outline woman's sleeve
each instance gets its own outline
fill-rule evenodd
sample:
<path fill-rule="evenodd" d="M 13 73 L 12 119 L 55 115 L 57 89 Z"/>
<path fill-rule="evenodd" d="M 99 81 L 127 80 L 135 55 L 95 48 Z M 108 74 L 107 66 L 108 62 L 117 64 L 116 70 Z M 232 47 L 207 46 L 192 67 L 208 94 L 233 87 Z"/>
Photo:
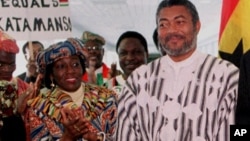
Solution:
<path fill-rule="evenodd" d="M 103 129 L 103 133 L 105 133 L 105 140 L 112 140 L 112 138 L 116 128 L 117 114 L 117 96 L 115 95 L 110 95 L 112 96 L 108 97 L 107 102 L 108 102 L 106 107 L 103 111 L 100 116 L 102 129 Z"/>
<path fill-rule="evenodd" d="M 48 140 L 55 141 L 59 139 L 62 135 L 62 130 L 61 130 L 59 125 L 53 120 L 49 118 L 41 113 L 35 112 L 34 110 L 30 109 L 29 108 L 26 112 L 25 120 L 26 130 L 27 137 L 29 137 L 30 138 L 26 141 Z"/>

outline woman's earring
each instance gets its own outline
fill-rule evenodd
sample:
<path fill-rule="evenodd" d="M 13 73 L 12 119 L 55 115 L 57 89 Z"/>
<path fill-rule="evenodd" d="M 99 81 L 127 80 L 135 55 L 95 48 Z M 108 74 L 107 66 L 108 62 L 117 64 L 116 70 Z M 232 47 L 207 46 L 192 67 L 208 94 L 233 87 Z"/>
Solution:
<path fill-rule="evenodd" d="M 51 83 L 50 85 L 52 89 L 55 87 L 55 83 L 54 85 L 53 80 L 52 78 Z"/>

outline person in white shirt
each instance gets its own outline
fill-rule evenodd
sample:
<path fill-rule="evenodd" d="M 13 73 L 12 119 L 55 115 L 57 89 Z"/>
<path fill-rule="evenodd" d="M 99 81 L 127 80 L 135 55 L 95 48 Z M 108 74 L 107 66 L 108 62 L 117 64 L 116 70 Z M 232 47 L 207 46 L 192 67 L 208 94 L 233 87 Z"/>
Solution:
<path fill-rule="evenodd" d="M 228 61 L 217 58 L 208 54 L 201 53 L 197 49 L 197 36 L 201 26 L 198 13 L 194 5 L 189 0 L 163 0 L 159 5 L 157 10 L 156 17 L 159 44 L 166 53 L 166 55 L 152 62 L 147 65 L 143 65 L 134 71 L 128 78 L 123 90 L 119 96 L 118 109 L 118 117 L 117 128 L 115 136 L 115 141 L 196 141 L 229 141 L 229 125 L 234 124 L 237 95 L 239 72 L 238 68 Z"/>

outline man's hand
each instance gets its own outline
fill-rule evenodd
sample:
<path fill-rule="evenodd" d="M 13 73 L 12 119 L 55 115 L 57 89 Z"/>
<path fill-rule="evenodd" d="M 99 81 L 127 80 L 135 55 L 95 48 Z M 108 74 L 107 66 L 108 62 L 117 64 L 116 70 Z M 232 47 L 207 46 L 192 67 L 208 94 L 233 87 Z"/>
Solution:
<path fill-rule="evenodd" d="M 35 97 L 39 94 L 41 82 L 43 78 L 43 75 L 41 74 L 40 73 L 37 77 L 36 82 L 34 83 L 30 83 L 28 88 L 22 95 L 21 93 L 19 97 L 18 98 L 17 105 L 18 109 L 17 109 L 20 114 L 22 114 L 25 110 L 27 105 L 27 101 L 30 99 L 34 98 Z"/>

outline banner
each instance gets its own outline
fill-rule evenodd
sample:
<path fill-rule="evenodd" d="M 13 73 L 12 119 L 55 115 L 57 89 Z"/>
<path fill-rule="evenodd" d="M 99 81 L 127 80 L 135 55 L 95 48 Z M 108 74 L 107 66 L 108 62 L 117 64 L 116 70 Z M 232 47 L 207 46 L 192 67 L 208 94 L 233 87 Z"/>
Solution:
<path fill-rule="evenodd" d="M 250 4 L 250 0 L 223 0 L 222 6 L 221 21 L 219 39 L 219 55 L 220 57 L 229 61 L 233 63 L 237 66 L 239 67 L 240 63 L 241 56 L 250 48 L 250 8 L 249 10 Z"/>
<path fill-rule="evenodd" d="M 68 0 L 0 0 L 0 28 L 11 36 L 17 40 L 36 40 L 59 39 L 63 39 L 71 36 L 72 26 L 70 18 L 70 11 L 69 7 Z"/>

